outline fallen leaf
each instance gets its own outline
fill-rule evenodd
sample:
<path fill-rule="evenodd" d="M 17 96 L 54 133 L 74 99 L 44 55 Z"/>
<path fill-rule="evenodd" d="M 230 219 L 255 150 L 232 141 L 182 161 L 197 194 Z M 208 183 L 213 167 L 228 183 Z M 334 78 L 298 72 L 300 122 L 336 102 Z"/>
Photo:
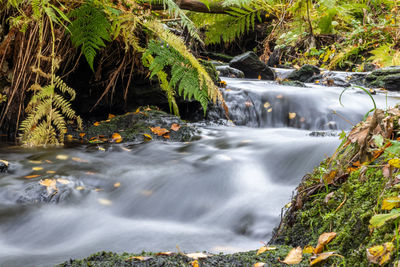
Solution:
<path fill-rule="evenodd" d="M 381 214 L 375 215 L 371 218 L 369 222 L 371 225 L 372 226 L 376 228 L 379 227 L 383 226 L 387 221 L 400 217 L 400 211 L 398 210 L 392 210 L 392 213 L 386 214 Z"/>
<path fill-rule="evenodd" d="M 56 159 L 61 160 L 67 160 L 69 157 L 66 155 L 59 154 L 61 155 L 57 155 L 56 158 Z"/>
<path fill-rule="evenodd" d="M 146 139 L 149 141 L 152 140 L 152 136 L 148 134 L 143 134 L 143 135 L 145 138 Z"/>
<path fill-rule="evenodd" d="M 190 262 L 191 263 L 193 267 L 199 267 L 199 264 L 197 260 Z"/>
<path fill-rule="evenodd" d="M 110 206 L 112 205 L 112 201 L 109 200 L 104 198 L 100 198 L 96 200 L 102 205 L 106 206 Z"/>
<path fill-rule="evenodd" d="M 163 137 L 167 139 L 170 139 L 170 135 L 168 134 L 164 134 Z"/>
<path fill-rule="evenodd" d="M 134 257 L 130 257 L 125 260 L 133 260 L 146 261 L 153 258 L 153 257 L 137 256 L 132 256 Z"/>
<path fill-rule="evenodd" d="M 55 174 L 56 172 L 57 171 L 49 170 L 47 171 L 46 172 L 46 173 L 51 174 Z"/>
<path fill-rule="evenodd" d="M 333 197 L 335 192 L 331 192 L 327 194 L 324 199 L 324 203 L 327 204 L 332 197 Z"/>
<path fill-rule="evenodd" d="M 323 261 L 332 256 L 335 256 L 344 257 L 340 255 L 335 253 L 336 252 L 324 252 L 326 253 L 322 253 L 315 256 L 317 257 L 311 261 L 310 266 L 312 266 L 322 261 Z"/>
<path fill-rule="evenodd" d="M 102 151 L 106 151 L 106 149 L 100 146 L 98 146 L 98 150 Z"/>
<path fill-rule="evenodd" d="M 288 116 L 290 120 L 291 120 L 295 118 L 296 118 L 296 113 L 292 112 L 294 113 L 289 112 Z"/>
<path fill-rule="evenodd" d="M 176 131 L 178 131 L 179 130 L 181 126 L 179 124 L 175 123 L 171 125 L 171 130 Z"/>
<path fill-rule="evenodd" d="M 369 262 L 381 265 L 383 265 L 389 261 L 391 257 L 391 253 L 394 249 L 394 244 L 391 242 L 384 243 L 386 244 L 374 246 L 367 249 L 367 257 L 369 261 Z"/>
<path fill-rule="evenodd" d="M 268 113 L 272 112 L 272 108 L 269 108 L 267 111 Z"/>
<path fill-rule="evenodd" d="M 246 107 L 250 107 L 253 106 L 252 102 L 248 101 L 246 101 L 245 104 Z"/>
<path fill-rule="evenodd" d="M 43 167 L 33 167 L 32 170 L 37 171 L 43 170 Z"/>
<path fill-rule="evenodd" d="M 400 168 L 400 160 L 399 158 L 395 158 L 393 159 L 392 159 L 388 161 L 389 165 L 390 165 L 396 168 Z"/>
<path fill-rule="evenodd" d="M 314 250 L 314 247 L 310 246 L 312 245 L 308 245 L 304 247 L 303 250 L 303 254 L 312 254 Z"/>
<path fill-rule="evenodd" d="M 89 171 L 88 171 L 86 172 L 85 173 L 85 174 L 90 175 L 96 175 L 97 173 Z"/>
<path fill-rule="evenodd" d="M 282 99 L 284 97 L 282 96 L 284 95 L 280 94 L 275 97 L 278 99 Z"/>
<path fill-rule="evenodd" d="M 101 123 L 96 121 L 93 125 L 95 126 L 99 126 L 100 124 Z"/>
<path fill-rule="evenodd" d="M 271 106 L 269 102 L 265 102 L 264 104 L 264 108 L 268 109 L 268 108 L 272 107 Z"/>
<path fill-rule="evenodd" d="M 318 240 L 318 243 L 314 251 L 315 254 L 318 254 L 322 252 L 324 248 L 324 246 L 330 242 L 335 238 L 337 234 L 334 232 L 327 232 L 329 233 L 325 233 L 321 234 Z"/>
<path fill-rule="evenodd" d="M 154 254 L 157 255 L 163 255 L 168 256 L 173 255 L 176 253 L 169 251 L 165 252 L 161 252 Z"/>
<path fill-rule="evenodd" d="M 75 189 L 79 191 L 81 191 L 85 189 L 85 187 L 81 186 L 77 186 Z"/>
<path fill-rule="evenodd" d="M 26 175 L 28 176 L 24 176 L 24 178 L 29 179 L 40 177 L 42 175 Z"/>
<path fill-rule="evenodd" d="M 336 170 L 332 170 L 334 171 L 330 171 L 328 174 L 324 175 L 323 179 L 326 185 L 327 184 L 332 184 L 336 176 L 337 172 Z"/>
<path fill-rule="evenodd" d="M 153 133 L 158 135 L 161 136 L 165 134 L 170 132 L 170 131 L 164 128 L 160 128 L 159 126 L 155 127 L 150 127 L 150 128 Z"/>
<path fill-rule="evenodd" d="M 138 114 L 140 112 L 140 108 L 141 107 L 137 108 L 135 112 L 134 113 L 134 114 Z"/>
<path fill-rule="evenodd" d="M 118 133 L 113 133 L 111 137 L 112 138 L 112 142 L 114 142 L 119 143 L 123 141 L 121 140 L 123 140 L 121 135 Z"/>
<path fill-rule="evenodd" d="M 300 120 L 300 122 L 305 122 L 307 120 L 303 117 L 301 117 Z"/>
<path fill-rule="evenodd" d="M 185 255 L 188 257 L 196 260 L 198 259 L 205 258 L 206 258 L 210 256 L 212 256 L 204 253 L 190 253 Z"/>
<path fill-rule="evenodd" d="M 115 117 L 115 115 L 111 114 L 109 114 L 108 117 L 108 119 L 111 119 Z"/>
<path fill-rule="evenodd" d="M 65 185 L 70 183 L 70 181 L 66 179 L 60 178 L 59 177 L 56 181 L 61 184 L 64 184 Z"/>
<path fill-rule="evenodd" d="M 391 174 L 390 167 L 390 165 L 389 164 L 385 165 L 382 169 L 382 173 L 385 178 L 390 178 Z"/>
<path fill-rule="evenodd" d="M 29 163 L 36 164 L 40 164 L 43 162 L 40 160 L 29 160 Z"/>
<path fill-rule="evenodd" d="M 288 264 L 288 265 L 299 264 L 302 260 L 302 248 L 300 247 L 296 247 L 298 248 L 293 248 L 288 254 L 284 260 L 281 262 Z"/>
<path fill-rule="evenodd" d="M 49 160 L 45 160 L 46 163 L 52 164 L 53 162 Z"/>
<path fill-rule="evenodd" d="M 256 255 L 258 255 L 267 251 L 274 250 L 278 249 L 275 247 L 271 247 L 263 246 L 258 249 L 260 250 L 258 250 Z"/>
<path fill-rule="evenodd" d="M 400 207 L 400 197 L 398 196 L 392 196 L 394 197 L 389 197 L 384 199 L 382 203 L 382 209 L 385 210 L 393 210 L 391 209 Z"/>
<path fill-rule="evenodd" d="M 58 190 L 56 186 L 56 180 L 52 179 L 44 179 L 46 180 L 42 180 L 38 183 L 41 185 L 46 187 L 47 189 L 48 194 L 50 194 L 54 191 L 57 191 Z"/>
<path fill-rule="evenodd" d="M 265 266 L 265 263 L 261 262 L 257 262 L 259 263 L 256 263 L 252 266 L 255 267 L 261 267 Z"/>
<path fill-rule="evenodd" d="M 116 184 L 115 182 L 113 186 L 117 188 L 121 186 L 121 183 L 120 182 L 116 182 Z"/>
<path fill-rule="evenodd" d="M 104 189 L 99 188 L 95 188 L 94 190 L 95 192 L 104 191 Z"/>
<path fill-rule="evenodd" d="M 74 161 L 82 163 L 88 163 L 88 161 L 80 158 L 78 157 L 72 157 L 71 159 Z"/>
<path fill-rule="evenodd" d="M 80 133 L 79 134 L 80 138 L 82 138 L 87 134 L 82 132 Z"/>
<path fill-rule="evenodd" d="M 261 75 L 258 75 L 258 80 L 261 80 Z"/>

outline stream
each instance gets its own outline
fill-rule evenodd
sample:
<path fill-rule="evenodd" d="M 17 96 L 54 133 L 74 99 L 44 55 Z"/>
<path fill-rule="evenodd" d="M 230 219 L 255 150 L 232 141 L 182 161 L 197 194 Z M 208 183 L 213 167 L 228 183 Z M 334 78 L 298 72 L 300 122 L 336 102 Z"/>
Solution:
<path fill-rule="evenodd" d="M 268 242 L 274 228 L 279 224 L 281 208 L 290 201 L 292 193 L 304 175 L 326 157 L 332 154 L 340 143 L 339 134 L 361 120 L 372 107 L 372 100 L 360 89 L 348 89 L 342 97 L 343 107 L 338 101 L 343 88 L 309 84 L 306 88 L 280 85 L 275 82 L 225 78 L 227 85 L 223 93 L 230 110 L 230 121 L 224 125 L 206 122 L 196 124 L 201 131 L 198 140 L 186 143 L 160 142 L 153 141 L 137 145 L 127 143 L 104 146 L 104 150 L 95 145 L 79 145 L 62 148 L 42 149 L 28 149 L 4 144 L 0 146 L 0 158 L 10 162 L 9 172 L 0 174 L 0 266 L 50 266 L 74 258 L 82 258 L 101 250 L 118 252 L 165 251 L 177 251 L 177 246 L 184 252 L 202 251 L 230 253 L 260 248 L 262 242 Z M 374 97 L 378 107 L 385 108 L 399 102 L 399 93 L 378 93 Z M 60 181 L 56 192 L 39 184 L 40 179 L 54 178 Z M 221 109 L 210 110 L 210 118 L 215 121 L 223 118 Z M 34 174 L 41 176 L 26 179 Z M 343 76 L 351 74 L 336 73 Z"/>

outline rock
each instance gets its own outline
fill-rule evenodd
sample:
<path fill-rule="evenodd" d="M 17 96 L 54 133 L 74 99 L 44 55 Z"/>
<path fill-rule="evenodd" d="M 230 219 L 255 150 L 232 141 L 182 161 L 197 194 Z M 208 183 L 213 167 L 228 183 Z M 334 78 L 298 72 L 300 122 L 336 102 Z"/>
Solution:
<path fill-rule="evenodd" d="M 267 65 L 271 67 L 279 67 L 281 66 L 280 61 L 282 54 L 282 50 L 279 48 L 275 47 L 275 48 L 269 58 L 267 62 Z"/>
<path fill-rule="evenodd" d="M 202 56 L 210 58 L 210 59 L 222 61 L 227 63 L 233 59 L 233 57 L 222 53 L 208 52 L 202 52 L 201 54 Z"/>
<path fill-rule="evenodd" d="M 291 80 L 295 80 L 303 82 L 308 82 L 313 76 L 321 74 L 320 73 L 320 69 L 317 67 L 312 65 L 306 64 L 299 69 L 294 71 L 288 75 L 287 79 Z"/>
<path fill-rule="evenodd" d="M 215 84 L 216 84 L 220 81 L 218 73 L 216 69 L 216 68 L 212 62 L 204 60 L 200 60 L 200 62 L 203 66 Z"/>
<path fill-rule="evenodd" d="M 220 76 L 226 77 L 237 78 L 244 78 L 245 76 L 243 72 L 237 69 L 230 67 L 226 65 L 222 66 L 217 66 L 215 67 Z"/>
<path fill-rule="evenodd" d="M 274 71 L 270 68 L 263 62 L 262 62 L 254 52 L 247 52 L 235 57 L 230 61 L 229 66 L 243 71 L 246 78 L 258 78 L 259 76 L 264 80 L 275 80 L 276 76 Z"/>
<path fill-rule="evenodd" d="M 392 67 L 384 68 L 376 70 L 372 72 L 365 77 L 366 85 L 375 88 L 385 88 L 386 90 L 393 91 L 400 91 L 400 66 L 394 66 Z"/>
<path fill-rule="evenodd" d="M 212 61 L 208 61 L 216 67 L 219 66 L 224 66 L 227 64 L 224 62 L 217 61 L 215 60 L 210 60 Z"/>
<path fill-rule="evenodd" d="M 96 123 L 97 127 L 93 124 L 86 126 L 84 140 L 85 140 L 91 143 L 108 143 L 112 142 L 112 135 L 117 132 L 122 138 L 122 142 L 128 142 L 141 143 L 151 138 L 153 140 L 172 141 L 179 142 L 190 141 L 198 131 L 195 127 L 184 122 L 178 117 L 159 110 L 155 108 L 151 109 L 149 108 L 136 112 L 132 112 L 103 121 Z M 159 127 L 170 131 L 164 135 L 159 136 L 151 131 L 150 127 Z M 79 140 L 79 132 L 74 131 L 67 134 L 74 136 L 72 137 Z M 179 129 L 175 131 L 171 129 L 173 124 L 179 125 Z"/>
<path fill-rule="evenodd" d="M 280 82 L 279 83 L 279 84 L 287 86 L 303 87 L 307 87 L 304 83 L 299 81 L 294 81 L 284 80 Z"/>
<path fill-rule="evenodd" d="M 362 70 L 364 72 L 370 72 L 378 69 L 379 67 L 378 65 L 371 63 L 365 63 Z"/>
<path fill-rule="evenodd" d="M 0 173 L 2 173 L 7 172 L 9 164 L 8 161 L 2 160 L 0 160 Z"/>

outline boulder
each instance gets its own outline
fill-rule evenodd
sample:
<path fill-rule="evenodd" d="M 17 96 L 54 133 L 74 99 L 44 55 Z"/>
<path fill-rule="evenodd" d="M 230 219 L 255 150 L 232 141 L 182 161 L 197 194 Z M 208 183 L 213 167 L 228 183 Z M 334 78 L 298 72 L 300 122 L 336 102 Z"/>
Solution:
<path fill-rule="evenodd" d="M 218 73 L 215 66 L 211 61 L 201 60 L 200 61 L 200 62 L 207 72 L 212 80 L 216 85 L 220 80 L 218 74 Z"/>
<path fill-rule="evenodd" d="M 274 71 L 258 58 L 258 56 L 253 52 L 247 52 L 237 56 L 232 59 L 229 64 L 230 67 L 241 70 L 244 74 L 246 78 L 257 78 L 259 77 L 264 80 L 275 80 L 276 76 Z"/>
<path fill-rule="evenodd" d="M 237 69 L 230 67 L 226 65 L 222 66 L 217 66 L 215 67 L 220 76 L 224 77 L 237 78 L 244 78 L 245 76 L 243 72 Z"/>
<path fill-rule="evenodd" d="M 320 69 L 317 67 L 312 65 L 306 64 L 299 69 L 294 71 L 288 75 L 287 79 L 292 80 L 294 80 L 302 82 L 309 82 L 312 78 L 313 76 L 321 74 L 320 73 Z"/>
<path fill-rule="evenodd" d="M 3 160 L 0 159 L 0 173 L 2 173 L 7 172 L 9 164 L 7 161 Z"/>
<path fill-rule="evenodd" d="M 366 83 L 366 85 L 375 88 L 385 88 L 386 90 L 393 91 L 400 91 L 400 66 L 394 66 L 392 67 L 384 68 L 376 70 L 367 75 L 365 79 Z"/>

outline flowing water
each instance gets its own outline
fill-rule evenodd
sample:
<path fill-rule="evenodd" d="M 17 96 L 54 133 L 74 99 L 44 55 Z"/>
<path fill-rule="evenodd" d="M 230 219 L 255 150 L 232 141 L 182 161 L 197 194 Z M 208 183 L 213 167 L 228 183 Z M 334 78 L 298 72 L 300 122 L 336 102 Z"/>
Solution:
<path fill-rule="evenodd" d="M 342 88 L 311 85 L 307 88 L 283 86 L 275 83 L 255 80 L 226 79 L 228 86 L 223 92 L 231 113 L 230 118 L 237 126 L 230 125 L 200 124 L 201 133 L 198 140 L 188 143 L 150 142 L 138 145 L 128 144 L 111 145 L 100 151 L 97 146 L 85 145 L 66 148 L 32 150 L 9 146 L 0 146 L 0 158 L 8 160 L 11 166 L 9 173 L 0 174 L 0 266 L 49 266 L 73 258 L 83 257 L 100 250 L 136 252 L 147 251 L 176 251 L 178 246 L 183 251 L 234 252 L 255 249 L 270 238 L 273 228 L 278 225 L 282 206 L 289 202 L 292 192 L 303 176 L 334 150 L 340 142 L 335 132 L 350 129 L 351 125 L 342 118 L 356 124 L 372 106 L 371 99 L 359 90 L 351 89 L 344 94 L 342 107 L 338 100 Z M 377 94 L 375 99 L 379 107 L 393 106 L 398 100 L 395 94 L 387 96 Z M 59 178 L 58 193 L 39 184 L 40 179 Z M 220 110 L 213 110 L 210 117 L 220 119 Z M 28 179 L 23 177 L 39 173 L 41 177 Z M 43 167 L 43 170 L 32 171 L 32 167 Z"/>

